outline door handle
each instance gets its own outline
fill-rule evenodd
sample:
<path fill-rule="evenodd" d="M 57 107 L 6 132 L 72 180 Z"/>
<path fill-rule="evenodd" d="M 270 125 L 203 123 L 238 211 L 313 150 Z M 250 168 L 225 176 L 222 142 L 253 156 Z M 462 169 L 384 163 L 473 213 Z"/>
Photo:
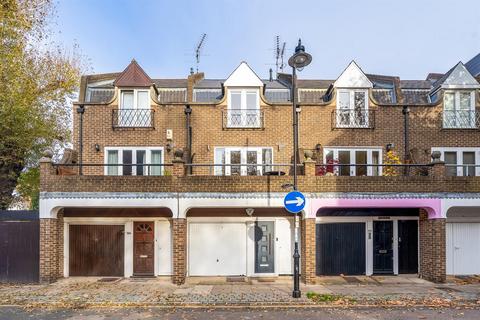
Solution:
<path fill-rule="evenodd" d="M 271 240 L 271 234 L 269 234 L 269 255 L 271 255 L 271 245 L 272 247 Z"/>

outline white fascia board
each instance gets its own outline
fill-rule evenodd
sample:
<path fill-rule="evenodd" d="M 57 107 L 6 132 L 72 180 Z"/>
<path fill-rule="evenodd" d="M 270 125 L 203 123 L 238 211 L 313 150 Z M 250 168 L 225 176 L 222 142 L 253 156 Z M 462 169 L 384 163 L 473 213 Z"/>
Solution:
<path fill-rule="evenodd" d="M 225 87 L 263 87 L 263 83 L 256 73 L 253 71 L 247 63 L 243 61 L 232 73 L 227 79 L 224 84 Z"/>
<path fill-rule="evenodd" d="M 355 61 L 352 61 L 337 79 L 334 83 L 334 88 L 373 88 L 373 84 L 368 78 L 358 65 L 357 65 Z"/>
<path fill-rule="evenodd" d="M 443 83 L 441 87 L 447 89 L 473 89 L 480 88 L 480 84 L 478 82 L 470 73 L 463 64 L 464 63 L 459 62 L 451 73 Z"/>

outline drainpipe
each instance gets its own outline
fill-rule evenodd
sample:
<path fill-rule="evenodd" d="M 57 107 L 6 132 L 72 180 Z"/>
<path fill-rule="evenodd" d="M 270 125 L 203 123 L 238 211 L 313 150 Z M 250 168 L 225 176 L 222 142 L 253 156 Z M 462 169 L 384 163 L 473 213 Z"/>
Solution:
<path fill-rule="evenodd" d="M 187 164 L 191 164 L 191 158 L 192 138 L 192 130 L 190 122 L 191 121 L 191 117 L 192 109 L 190 105 L 186 105 L 184 109 L 184 112 L 186 116 L 186 134 L 187 138 L 186 145 L 187 145 L 186 160 Z M 191 166 L 187 166 L 187 174 L 192 174 L 192 168 Z"/>
<path fill-rule="evenodd" d="M 84 105 L 79 105 L 78 109 L 77 107 L 77 112 L 80 116 L 79 127 L 79 175 L 83 175 L 83 167 L 82 169 L 83 161 L 83 117 L 85 110 L 85 109 Z"/>
<path fill-rule="evenodd" d="M 409 149 L 410 151 L 409 144 L 409 114 L 410 110 L 407 106 L 403 106 L 402 113 L 404 117 L 404 164 L 406 164 L 410 162 Z M 407 165 L 404 169 L 404 175 L 409 175 L 409 168 Z"/>

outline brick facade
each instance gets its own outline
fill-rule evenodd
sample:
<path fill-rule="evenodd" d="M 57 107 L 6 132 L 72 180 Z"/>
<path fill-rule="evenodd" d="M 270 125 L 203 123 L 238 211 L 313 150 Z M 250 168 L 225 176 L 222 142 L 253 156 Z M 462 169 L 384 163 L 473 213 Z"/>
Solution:
<path fill-rule="evenodd" d="M 40 262 L 39 266 L 40 282 L 52 282 L 63 276 L 63 215 L 59 213 L 57 219 L 40 219 Z"/>
<path fill-rule="evenodd" d="M 316 223 L 315 219 L 303 219 L 301 223 L 301 280 L 306 284 L 315 284 L 316 274 Z"/>
<path fill-rule="evenodd" d="M 428 216 L 425 210 L 421 209 L 420 212 L 419 226 L 420 232 L 420 255 L 419 276 L 424 279 L 436 282 L 446 282 L 446 219 L 428 219 Z"/>
<path fill-rule="evenodd" d="M 186 274 L 186 268 L 187 234 L 187 219 L 172 219 L 172 232 L 173 250 L 172 254 L 173 260 L 173 269 L 172 282 L 175 284 L 180 285 L 185 282 Z"/>
<path fill-rule="evenodd" d="M 155 97 L 150 100 L 153 113 L 154 129 L 138 128 L 120 129 L 112 127 L 112 116 L 119 103 L 119 89 L 115 88 L 114 98 L 108 103 L 85 104 L 85 112 L 83 116 L 83 162 L 89 164 L 101 164 L 105 162 L 105 147 L 164 147 L 164 176 L 104 176 L 104 167 L 83 167 L 84 176 L 57 175 L 48 158 L 41 162 L 41 192 L 182 192 L 249 193 L 285 192 L 284 185 L 292 182 L 292 176 L 213 176 L 209 167 L 191 167 L 192 175 L 187 177 L 184 162 L 188 159 L 174 159 L 175 149 L 187 150 L 187 133 L 184 109 L 187 104 L 191 106 L 192 147 L 189 153 L 194 155 L 193 164 L 210 164 L 214 162 L 215 147 L 270 147 L 273 151 L 273 163 L 292 163 L 292 108 L 290 103 L 269 104 L 260 89 L 260 108 L 264 115 L 264 127 L 253 129 L 225 129 L 223 123 L 223 113 L 227 106 L 226 97 L 216 103 L 198 103 L 193 101 L 193 87 L 203 78 L 204 74 L 191 74 L 186 81 L 186 103 L 159 104 Z M 445 177 L 445 166 L 440 162 L 428 171 L 428 176 L 377 176 L 371 177 L 315 176 L 315 164 L 322 164 L 324 147 L 376 147 L 386 153 L 386 145 L 391 144 L 400 158 L 404 160 L 404 120 L 402 112 L 404 97 L 396 79 L 396 93 L 398 104 L 384 105 L 377 102 L 370 93 L 368 107 L 375 123 L 374 128 L 366 129 L 335 129 L 331 118 L 337 108 L 335 91 L 329 102 L 302 104 L 299 118 L 299 134 L 300 162 L 304 162 L 304 175 L 298 176 L 298 189 L 303 192 L 358 193 L 421 193 L 454 192 L 463 193 L 480 192 L 480 177 Z M 430 163 L 431 147 L 479 147 L 479 130 L 452 129 L 446 130 L 442 129 L 443 98 L 434 104 L 410 106 L 409 147 L 412 160 L 417 163 Z M 429 220 L 422 209 L 420 217 L 420 262 L 419 275 L 423 278 L 438 282 L 445 281 L 445 219 Z M 44 281 L 53 281 L 63 275 L 63 220 L 61 211 L 56 219 L 41 219 L 40 278 Z M 172 225 L 173 284 L 184 284 L 187 271 L 187 220 L 173 218 Z M 314 283 L 316 275 L 315 256 L 315 219 L 304 219 L 301 224 L 301 268 L 302 280 L 308 284 Z M 73 139 L 74 149 L 79 150 L 79 116 L 76 103 L 73 107 Z M 173 140 L 166 140 L 166 129 L 173 130 Z M 86 81 L 84 77 L 81 89 L 81 101 L 85 95 Z M 303 154 L 307 150 L 312 152 L 312 159 L 304 159 Z M 480 106 L 480 98 L 477 92 L 476 107 Z M 152 86 L 152 98 L 155 94 Z"/>

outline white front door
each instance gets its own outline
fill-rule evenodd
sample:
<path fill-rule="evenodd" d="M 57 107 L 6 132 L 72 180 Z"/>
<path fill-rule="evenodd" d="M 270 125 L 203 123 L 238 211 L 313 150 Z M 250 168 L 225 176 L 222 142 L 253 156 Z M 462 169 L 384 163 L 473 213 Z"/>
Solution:
<path fill-rule="evenodd" d="M 447 274 L 452 275 L 467 275 L 480 274 L 480 223 L 470 222 L 472 223 L 447 223 L 446 245 L 447 265 Z"/>
<path fill-rule="evenodd" d="M 246 250 L 247 252 L 246 223 L 209 223 L 193 222 L 189 224 L 189 255 L 189 276 L 237 276 L 246 275 L 247 263 Z"/>

